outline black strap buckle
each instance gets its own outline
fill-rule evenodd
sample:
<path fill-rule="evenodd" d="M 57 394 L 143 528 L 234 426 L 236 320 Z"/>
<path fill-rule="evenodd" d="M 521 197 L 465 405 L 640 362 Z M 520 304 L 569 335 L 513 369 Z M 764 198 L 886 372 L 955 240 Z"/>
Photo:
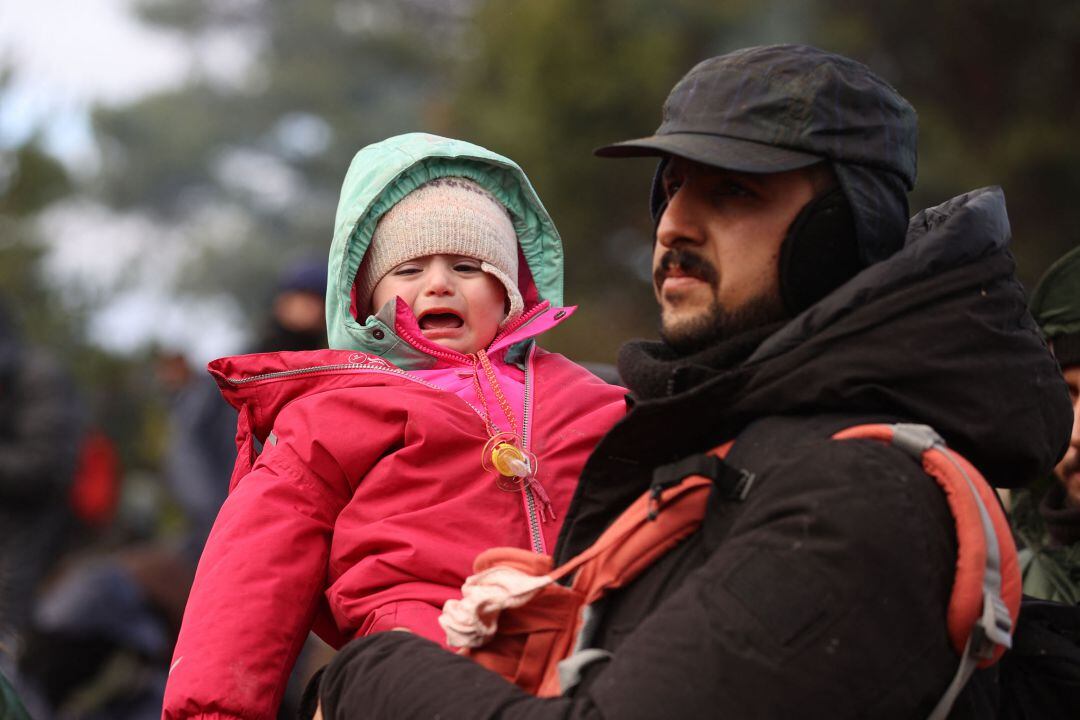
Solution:
<path fill-rule="evenodd" d="M 654 521 L 659 514 L 663 491 L 680 483 L 687 477 L 698 475 L 709 478 L 722 498 L 740 502 L 745 500 L 755 480 L 755 474 L 746 470 L 733 467 L 717 456 L 708 454 L 696 454 L 675 462 L 657 467 L 653 472 L 653 481 L 650 487 L 650 496 L 648 518 Z"/>

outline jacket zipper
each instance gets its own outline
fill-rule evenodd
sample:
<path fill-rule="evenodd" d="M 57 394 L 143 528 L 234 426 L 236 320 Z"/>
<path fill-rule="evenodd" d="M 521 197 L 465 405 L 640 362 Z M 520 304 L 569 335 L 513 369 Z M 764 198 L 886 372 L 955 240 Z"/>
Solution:
<path fill-rule="evenodd" d="M 377 373 L 396 375 L 441 392 L 446 392 L 443 388 L 431 383 L 413 376 L 401 369 L 388 366 L 360 363 L 348 363 L 346 364 L 337 364 L 260 374 L 245 378 L 224 378 L 227 382 L 233 385 L 243 385 L 254 381 L 340 370 L 365 370 Z M 477 407 L 463 398 L 456 395 L 479 416 L 484 417 Z"/>
<path fill-rule="evenodd" d="M 242 385 L 261 380 L 335 370 L 362 369 L 376 369 L 372 366 L 358 363 L 345 363 L 341 364 L 336 364 L 265 373 L 244 378 L 224 378 L 227 382 L 233 385 Z"/>
<path fill-rule="evenodd" d="M 360 369 L 399 375 L 437 390 L 443 390 L 437 386 L 409 375 L 406 371 L 390 366 L 377 366 L 361 363 L 346 363 L 266 373 L 240 379 L 224 378 L 231 384 L 237 386 L 260 380 L 270 379 L 338 370 Z M 543 539 L 535 494 L 527 482 L 522 489 L 526 510 L 532 550 L 539 554 L 543 554 L 546 548 Z M 522 418 L 522 441 L 523 449 L 527 450 L 530 443 L 529 429 L 532 387 L 532 364 L 536 346 L 530 348 L 525 365 L 525 385 Z M 469 356 L 456 352 L 437 351 L 428 353 L 463 364 L 469 364 Z M 543 313 L 538 310 L 543 306 L 535 306 L 532 311 L 521 318 L 515 329 L 522 327 L 536 316 Z M 462 399 L 471 409 L 482 417 L 480 411 L 473 405 Z M 409 332 L 404 333 L 398 327 L 397 332 L 416 342 Z"/>
<path fill-rule="evenodd" d="M 539 554 L 544 554 L 546 549 L 543 538 L 535 493 L 528 482 L 522 487 L 532 550 Z M 536 348 L 535 343 L 530 349 L 525 365 L 525 387 L 523 407 L 522 434 L 522 449 L 529 450 L 529 414 L 530 408 L 532 375 L 531 371 L 533 354 Z M 523 315 L 512 327 L 506 328 L 493 339 L 489 347 L 511 332 L 515 332 L 550 309 L 550 303 L 542 303 L 534 307 Z M 423 352 L 462 364 L 474 365 L 469 356 L 459 352 L 429 349 Z M 394 327 L 397 334 L 415 347 L 418 345 L 417 339 L 409 332 L 400 327 Z"/>
<path fill-rule="evenodd" d="M 527 513 L 532 549 L 535 553 L 542 554 L 546 552 L 536 505 L 536 498 L 531 486 L 527 482 L 522 489 Z M 535 345 L 531 348 L 525 364 L 525 379 L 524 398 L 522 416 L 522 441 L 523 449 L 528 450 L 531 440 L 529 430 L 533 374 L 532 370 L 533 356 L 535 349 Z"/>

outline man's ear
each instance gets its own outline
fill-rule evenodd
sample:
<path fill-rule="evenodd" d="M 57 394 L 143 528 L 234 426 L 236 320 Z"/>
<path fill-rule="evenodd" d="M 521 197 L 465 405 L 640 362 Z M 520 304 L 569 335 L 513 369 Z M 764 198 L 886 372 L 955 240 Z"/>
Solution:
<path fill-rule="evenodd" d="M 781 296 L 786 310 L 793 317 L 820 300 L 855 275 L 861 269 L 853 215 L 848 201 L 841 187 L 836 187 L 808 202 L 793 221 L 781 246 L 778 269 Z"/>

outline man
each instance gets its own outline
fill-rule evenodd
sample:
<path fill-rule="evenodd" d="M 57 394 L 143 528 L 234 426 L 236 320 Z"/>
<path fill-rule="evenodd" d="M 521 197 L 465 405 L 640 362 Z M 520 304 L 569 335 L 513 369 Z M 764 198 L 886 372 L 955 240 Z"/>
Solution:
<path fill-rule="evenodd" d="M 1031 310 L 1060 364 L 1073 401 L 1074 417 L 1069 447 L 1044 492 L 1018 495 L 1014 507 L 1014 519 L 1021 541 L 1027 546 L 1020 552 L 1025 594 L 1071 604 L 1080 603 L 1080 247 L 1062 257 L 1048 270 L 1032 295 Z"/>
<path fill-rule="evenodd" d="M 956 531 L 941 490 L 903 450 L 870 440 L 830 440 L 833 432 L 868 421 L 928 423 L 997 485 L 1020 485 L 1053 465 L 1065 445 L 1069 418 L 1066 391 L 1028 313 L 1006 248 L 1009 232 L 1002 194 L 998 189 L 975 190 L 907 220 L 906 192 L 915 180 L 916 113 L 892 88 L 855 61 L 803 46 L 775 46 L 738 51 L 696 65 L 671 92 L 657 134 L 598 150 L 601 156 L 651 155 L 661 158 L 651 197 L 656 226 L 653 266 L 662 342 L 630 342 L 619 355 L 620 373 L 633 392 L 633 410 L 597 446 L 584 471 L 555 551 L 558 564 L 582 551 L 635 499 L 649 490 L 656 469 L 735 439 L 728 464 L 754 473 L 745 498 L 713 496 L 702 527 L 599 607 L 591 657 L 578 684 L 559 698 L 532 698 L 495 675 L 405 633 L 390 633 L 348 645 L 326 671 L 320 695 L 325 717 L 461 718 L 926 717 L 943 695 L 960 660 L 946 638 L 945 611 L 955 573 Z M 971 689 L 954 705 L 954 717 L 978 711 Z"/>

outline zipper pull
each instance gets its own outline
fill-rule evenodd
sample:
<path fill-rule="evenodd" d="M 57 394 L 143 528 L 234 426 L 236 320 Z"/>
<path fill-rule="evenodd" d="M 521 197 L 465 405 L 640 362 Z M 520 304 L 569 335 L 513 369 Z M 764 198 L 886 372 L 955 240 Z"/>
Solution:
<path fill-rule="evenodd" d="M 553 521 L 556 519 L 552 503 L 549 496 L 538 479 L 533 475 L 529 475 L 527 479 L 528 485 L 532 490 L 535 496 L 540 500 L 539 513 L 542 522 L 546 522 L 545 516 L 545 512 L 549 519 Z"/>

